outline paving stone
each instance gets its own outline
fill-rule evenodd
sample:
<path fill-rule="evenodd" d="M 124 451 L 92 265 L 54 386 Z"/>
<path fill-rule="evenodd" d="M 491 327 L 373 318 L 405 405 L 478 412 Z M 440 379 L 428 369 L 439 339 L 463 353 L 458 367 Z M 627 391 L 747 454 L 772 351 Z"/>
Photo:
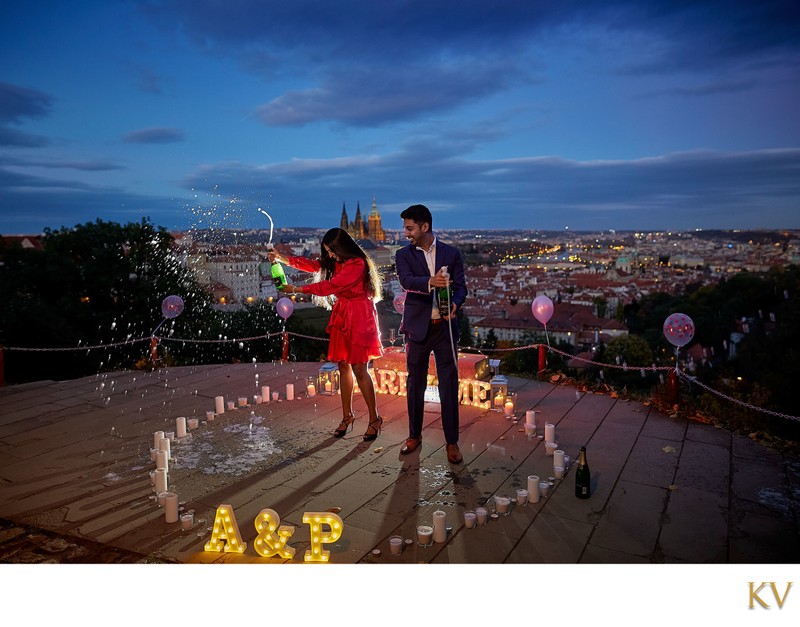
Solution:
<path fill-rule="evenodd" d="M 660 552 L 666 557 L 698 563 L 727 563 L 728 518 L 729 516 L 727 495 L 711 493 L 707 491 L 686 486 L 670 492 L 667 508 L 659 540 Z M 702 533 L 697 532 L 702 525 Z"/>

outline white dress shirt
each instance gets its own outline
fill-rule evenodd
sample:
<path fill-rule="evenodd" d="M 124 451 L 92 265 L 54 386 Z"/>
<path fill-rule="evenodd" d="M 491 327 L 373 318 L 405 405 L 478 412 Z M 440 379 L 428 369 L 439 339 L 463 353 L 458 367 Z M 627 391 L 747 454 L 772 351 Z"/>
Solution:
<path fill-rule="evenodd" d="M 417 249 L 423 252 L 431 277 L 432 277 L 436 274 L 435 261 L 436 238 L 435 236 L 428 250 L 418 246 Z M 436 302 L 436 298 L 434 296 L 431 316 L 433 320 L 441 317 L 439 313 L 438 306 Z M 429 280 L 428 286 L 430 291 L 433 290 Z"/>

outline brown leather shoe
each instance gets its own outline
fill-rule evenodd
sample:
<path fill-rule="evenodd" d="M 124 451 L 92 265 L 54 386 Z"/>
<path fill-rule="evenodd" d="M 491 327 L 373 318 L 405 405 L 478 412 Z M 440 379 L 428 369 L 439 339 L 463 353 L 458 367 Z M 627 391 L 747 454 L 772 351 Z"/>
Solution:
<path fill-rule="evenodd" d="M 458 464 L 462 462 L 463 458 L 457 443 L 447 444 L 446 447 L 448 462 L 452 464 Z"/>
<path fill-rule="evenodd" d="M 421 445 L 422 439 L 420 438 L 408 438 L 403 446 L 400 451 L 401 454 L 409 454 L 413 452 Z"/>

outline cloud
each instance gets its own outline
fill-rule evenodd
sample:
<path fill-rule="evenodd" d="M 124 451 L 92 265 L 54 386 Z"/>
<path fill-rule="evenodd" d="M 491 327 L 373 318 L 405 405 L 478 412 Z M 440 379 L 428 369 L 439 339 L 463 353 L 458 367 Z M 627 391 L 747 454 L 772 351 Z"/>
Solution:
<path fill-rule="evenodd" d="M 47 138 L 42 136 L 23 132 L 0 125 L 0 146 L 9 147 L 34 148 L 42 147 L 50 145 L 51 141 Z"/>
<path fill-rule="evenodd" d="M 17 122 L 26 118 L 41 118 L 50 114 L 53 104 L 53 98 L 46 93 L 30 88 L 0 82 L 0 122 Z"/>
<path fill-rule="evenodd" d="M 213 184 L 216 195 L 242 197 L 254 201 L 268 197 L 284 225 L 296 225 L 291 216 L 303 213 L 311 224 L 330 225 L 342 200 L 365 201 L 375 195 L 379 203 L 404 204 L 421 201 L 438 210 L 437 224 L 451 228 L 563 228 L 566 224 L 575 230 L 673 228 L 798 228 L 796 200 L 800 192 L 800 149 L 770 150 L 736 153 L 693 151 L 643 159 L 611 161 L 577 161 L 556 157 L 539 157 L 475 161 L 440 154 L 432 160 L 420 141 L 392 154 L 325 160 L 299 160 L 263 165 L 228 162 L 204 166 L 183 181 L 187 189 L 202 190 Z M 330 207 L 321 207 L 320 198 L 330 198 Z"/>
<path fill-rule="evenodd" d="M 52 169 L 71 169 L 89 172 L 119 170 L 126 168 L 110 161 L 100 159 L 85 161 L 58 161 L 46 159 L 29 159 L 13 158 L 7 155 L 0 155 L 0 165 L 19 167 L 34 167 Z"/>
<path fill-rule="evenodd" d="M 158 144 L 177 143 L 185 141 L 185 136 L 183 131 L 175 128 L 161 127 L 154 127 L 136 130 L 126 133 L 123 137 L 123 141 L 127 143 Z"/>

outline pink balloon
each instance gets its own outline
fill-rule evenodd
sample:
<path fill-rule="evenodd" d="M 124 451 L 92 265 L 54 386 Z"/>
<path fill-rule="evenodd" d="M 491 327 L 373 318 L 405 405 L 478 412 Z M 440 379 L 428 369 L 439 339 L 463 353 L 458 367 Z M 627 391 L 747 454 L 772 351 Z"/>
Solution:
<path fill-rule="evenodd" d="M 533 301 L 531 307 L 532 312 L 535 318 L 544 325 L 546 325 L 553 315 L 554 307 L 552 300 L 548 297 L 544 295 L 539 295 Z"/>
<path fill-rule="evenodd" d="M 397 312 L 402 315 L 404 311 L 405 305 L 406 296 L 406 292 L 402 291 L 395 296 L 393 301 L 394 307 Z"/>
<path fill-rule="evenodd" d="M 672 345 L 679 347 L 686 345 L 692 340 L 695 330 L 694 323 L 690 317 L 681 313 L 673 313 L 665 321 L 663 327 L 663 331 L 666 338 Z"/>
<path fill-rule="evenodd" d="M 162 305 L 161 307 L 163 316 L 168 319 L 172 319 L 181 314 L 184 308 L 184 301 L 180 296 L 174 295 L 169 295 L 162 301 Z"/>
<path fill-rule="evenodd" d="M 279 315 L 286 321 L 292 313 L 294 308 L 294 304 L 292 300 L 287 297 L 282 297 L 276 304 L 276 308 Z"/>

